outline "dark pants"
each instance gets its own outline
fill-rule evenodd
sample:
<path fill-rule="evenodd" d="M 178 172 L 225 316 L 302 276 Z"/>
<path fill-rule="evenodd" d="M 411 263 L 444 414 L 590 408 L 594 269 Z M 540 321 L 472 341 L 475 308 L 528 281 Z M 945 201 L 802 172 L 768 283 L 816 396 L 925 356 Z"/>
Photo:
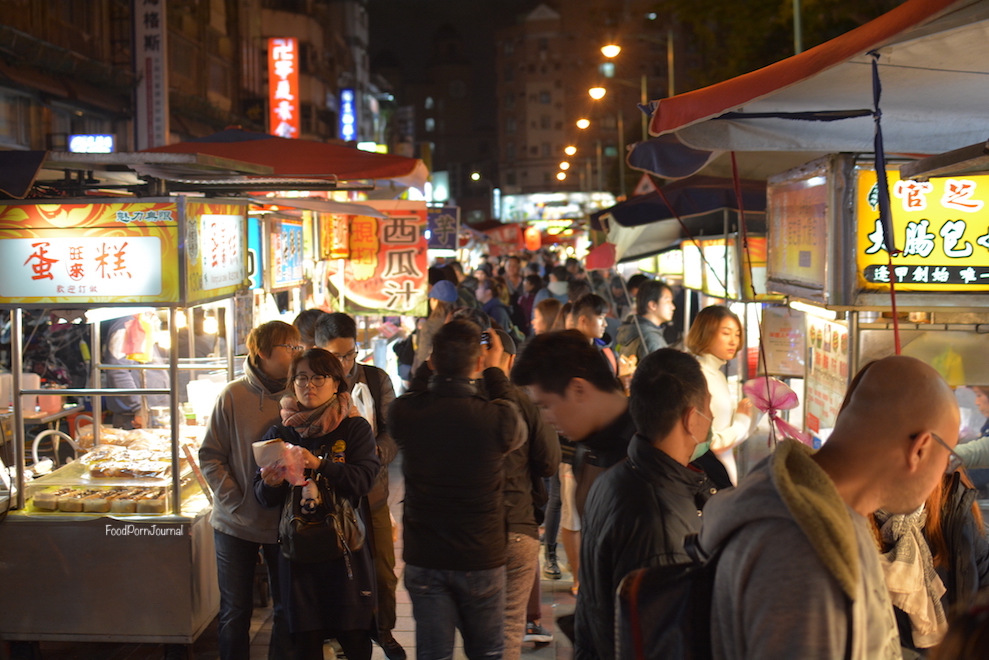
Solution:
<path fill-rule="evenodd" d="M 371 639 L 367 631 L 363 630 L 335 631 L 327 630 L 325 631 L 309 631 L 292 634 L 292 643 L 293 651 L 292 660 L 323 660 L 323 644 L 325 639 L 337 639 L 347 660 L 370 660 L 372 653 Z"/>
<path fill-rule="evenodd" d="M 396 626 L 396 591 L 398 580 L 395 571 L 396 559 L 392 531 L 390 511 L 387 502 L 379 508 L 371 511 L 371 521 L 373 532 L 375 554 L 374 561 L 377 584 L 377 627 L 379 632 L 390 632 Z"/>
<path fill-rule="evenodd" d="M 263 551 L 268 571 L 274 618 L 268 656 L 269 660 L 290 660 L 290 640 L 286 610 L 282 601 L 278 572 L 279 548 L 277 544 L 262 544 L 245 540 L 214 530 L 216 556 L 220 597 L 220 610 L 218 618 L 218 634 L 221 660 L 244 660 L 250 657 L 250 645 L 249 632 L 253 608 L 254 581 L 259 549 Z"/>
<path fill-rule="evenodd" d="M 424 568 L 405 564 L 405 583 L 410 595 L 416 627 L 416 644 L 417 660 L 451 660 L 453 656 L 455 628 L 459 628 L 463 637 L 465 655 L 471 660 L 501 660 L 504 648 L 506 571 L 504 566 L 493 569 L 474 571 L 456 571 Z"/>
<path fill-rule="evenodd" d="M 561 486 L 558 472 L 545 480 L 547 481 L 548 499 L 545 510 L 544 529 L 544 543 L 548 549 L 553 548 L 555 552 L 560 525 L 561 515 Z"/>

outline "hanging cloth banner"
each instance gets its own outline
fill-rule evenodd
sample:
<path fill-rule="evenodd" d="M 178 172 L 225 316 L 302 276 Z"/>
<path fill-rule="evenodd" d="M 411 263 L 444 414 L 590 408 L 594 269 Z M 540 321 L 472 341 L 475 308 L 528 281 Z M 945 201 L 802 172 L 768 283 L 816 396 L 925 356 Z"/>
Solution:
<path fill-rule="evenodd" d="M 429 234 L 428 247 L 432 249 L 443 249 L 456 250 L 460 223 L 460 207 L 443 207 L 436 209 L 429 209 L 428 214 L 428 228 Z"/>

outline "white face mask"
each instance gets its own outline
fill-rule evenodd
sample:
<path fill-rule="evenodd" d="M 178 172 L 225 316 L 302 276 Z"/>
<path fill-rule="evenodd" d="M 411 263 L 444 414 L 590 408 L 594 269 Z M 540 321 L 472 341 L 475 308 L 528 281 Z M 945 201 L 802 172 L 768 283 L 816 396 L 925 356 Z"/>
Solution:
<path fill-rule="evenodd" d="M 698 415 L 708 420 L 711 424 L 707 433 L 705 437 L 704 441 L 698 441 L 696 437 L 692 433 L 688 431 L 688 433 L 698 446 L 704 442 L 711 442 L 713 435 L 713 420 L 702 413 L 696 411 Z"/>

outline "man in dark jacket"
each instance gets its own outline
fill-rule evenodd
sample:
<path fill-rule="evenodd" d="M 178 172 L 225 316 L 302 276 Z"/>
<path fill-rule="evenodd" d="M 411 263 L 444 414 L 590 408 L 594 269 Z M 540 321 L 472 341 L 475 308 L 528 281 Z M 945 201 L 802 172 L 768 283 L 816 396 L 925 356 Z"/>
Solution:
<path fill-rule="evenodd" d="M 617 339 L 621 355 L 628 356 L 635 355 L 640 363 L 649 354 L 667 346 L 667 343 L 662 326 L 672 320 L 675 309 L 672 290 L 666 283 L 656 280 L 648 280 L 640 286 L 636 300 L 637 314 L 618 328 Z"/>
<path fill-rule="evenodd" d="M 356 384 L 362 383 L 367 387 L 374 403 L 374 417 L 369 421 L 374 429 L 378 456 L 381 466 L 374 486 L 368 497 L 374 547 L 374 560 L 377 585 L 377 624 L 376 639 L 389 660 L 404 660 L 408 656 L 400 643 L 395 640 L 391 632 L 396 624 L 396 590 L 398 581 L 395 572 L 395 556 L 390 509 L 388 503 L 388 466 L 396 457 L 398 449 L 388 430 L 387 413 L 395 395 L 391 379 L 385 371 L 377 367 L 357 363 L 357 327 L 354 318 L 344 313 L 323 314 L 316 323 L 314 334 L 316 345 L 329 351 L 341 361 L 350 391 L 353 395 Z"/>
<path fill-rule="evenodd" d="M 422 660 L 448 658 L 453 654 L 455 625 L 461 629 L 466 655 L 472 660 L 501 657 L 504 646 L 506 527 L 503 491 L 505 456 L 525 441 L 517 407 L 509 401 L 509 382 L 499 367 L 503 349 L 497 333 L 486 334 L 486 348 L 482 350 L 480 329 L 470 321 L 454 320 L 437 331 L 428 363 L 435 373 L 424 390 L 414 381 L 413 390 L 393 401 L 387 422 L 403 454 L 403 471 L 405 479 L 404 534 L 405 583 L 411 597 L 416 625 L 417 656 Z M 482 376 L 489 399 L 480 395 L 472 379 Z"/>
<path fill-rule="evenodd" d="M 691 356 L 672 349 L 662 349 L 647 356 L 639 366 L 631 383 L 630 411 L 638 432 L 628 446 L 628 458 L 600 476 L 590 491 L 584 512 L 580 570 L 580 588 L 575 613 L 575 660 L 613 660 L 615 656 L 615 594 L 622 578 L 636 568 L 678 563 L 690 560 L 683 548 L 683 537 L 700 530 L 702 506 L 716 489 L 703 473 L 688 466 L 693 451 L 706 437 L 711 424 L 710 397 L 704 377 L 697 362 Z"/>

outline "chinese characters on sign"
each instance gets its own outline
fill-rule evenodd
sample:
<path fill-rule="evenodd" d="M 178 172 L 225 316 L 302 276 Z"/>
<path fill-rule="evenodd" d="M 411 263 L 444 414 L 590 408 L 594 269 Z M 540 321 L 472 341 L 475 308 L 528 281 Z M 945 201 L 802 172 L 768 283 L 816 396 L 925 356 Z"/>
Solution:
<path fill-rule="evenodd" d="M 200 243 L 200 257 L 202 269 L 202 290 L 210 290 L 239 284 L 246 278 L 246 272 L 243 248 L 244 233 L 242 216 L 205 214 L 200 217 L 201 226 Z"/>
<path fill-rule="evenodd" d="M 75 237 L 29 238 L 7 239 L 0 241 L 0 259 L 6 265 L 4 275 L 0 280 L 0 297 L 36 297 L 146 295 L 153 296 L 161 292 L 161 243 L 159 238 L 144 236 L 115 237 Z"/>
<path fill-rule="evenodd" d="M 388 218 L 357 216 L 350 217 L 349 238 L 349 259 L 330 262 L 329 284 L 338 299 L 342 296 L 344 310 L 351 313 L 414 314 L 424 313 L 427 263 L 425 230 L 427 225 L 425 204 L 413 202 L 401 202 L 408 206 L 387 209 Z"/>
<path fill-rule="evenodd" d="M 269 66 L 269 133 L 284 138 L 298 138 L 300 129 L 300 110 L 298 77 L 299 69 L 299 55 L 297 38 L 270 38 L 268 42 Z"/>
<path fill-rule="evenodd" d="M 429 233 L 428 246 L 432 249 L 457 249 L 457 239 L 460 223 L 460 207 L 444 207 L 439 209 L 431 209 L 428 213 L 428 229 Z"/>
<path fill-rule="evenodd" d="M 848 329 L 843 325 L 807 316 L 808 367 L 805 388 L 805 427 L 818 438 L 825 440 L 834 426 L 848 383 Z"/>
<path fill-rule="evenodd" d="M 908 291 L 989 290 L 989 213 L 982 212 L 989 195 L 989 177 L 953 178 L 935 179 L 925 182 L 902 180 L 892 186 L 893 201 L 892 208 L 893 230 L 902 241 L 902 253 L 893 256 L 891 269 L 884 244 L 883 227 L 877 218 L 878 212 L 872 202 L 876 176 L 874 171 L 863 170 L 859 172 L 857 212 L 860 286 L 869 289 L 886 289 L 891 281 L 900 289 Z M 891 180 L 897 177 L 896 172 L 890 172 Z"/>
<path fill-rule="evenodd" d="M 767 214 L 772 223 L 768 236 L 768 276 L 770 280 L 792 284 L 822 291 L 825 284 L 825 270 L 827 243 L 827 201 L 828 189 L 825 169 L 817 169 L 802 178 L 772 183 L 767 188 Z"/>
<path fill-rule="evenodd" d="M 299 285 L 304 279 L 303 248 L 303 225 L 301 221 L 280 220 L 272 223 L 270 231 L 271 278 L 272 286 L 277 288 Z"/>
<path fill-rule="evenodd" d="M 132 0 L 135 78 L 137 82 L 135 123 L 138 149 L 144 149 L 168 144 L 169 129 L 167 43 L 166 0 Z"/>

